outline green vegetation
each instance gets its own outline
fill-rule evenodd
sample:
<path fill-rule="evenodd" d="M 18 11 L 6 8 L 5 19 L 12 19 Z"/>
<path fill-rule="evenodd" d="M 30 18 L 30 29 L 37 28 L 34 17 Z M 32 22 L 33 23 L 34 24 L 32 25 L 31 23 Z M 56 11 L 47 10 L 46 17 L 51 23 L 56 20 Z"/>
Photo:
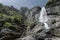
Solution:
<path fill-rule="evenodd" d="M 12 40 L 12 39 L 16 39 L 17 38 L 26 36 L 28 34 L 29 29 L 33 29 L 36 24 L 36 22 L 34 20 L 32 15 L 32 18 L 30 17 L 30 18 L 27 18 L 24 15 L 21 15 L 22 13 L 19 13 L 19 10 L 15 9 L 13 6 L 10 7 L 2 4 L 0 4 L 0 33 L 3 30 L 4 30 L 3 33 L 0 34 L 0 35 L 2 35 L 1 37 L 4 35 L 4 36 L 11 36 L 4 39 L 4 40 L 6 39 L 6 40 L 10 40 L 11 39 Z M 40 7 L 37 7 L 38 10 L 37 11 L 39 11 L 41 9 Z M 13 33 L 13 36 L 12 36 Z M 6 35 L 6 34 L 8 34 Z M 10 38 L 8 39 L 8 38 Z M 11 39 L 11 38 L 13 38 Z"/>
<path fill-rule="evenodd" d="M 48 6 L 52 5 L 58 1 L 60 1 L 60 0 L 49 0 L 47 4 L 45 5 Z"/>
<path fill-rule="evenodd" d="M 5 29 L 6 28 L 11 30 L 15 32 L 21 33 L 21 36 L 24 32 L 25 34 L 26 26 L 24 23 L 24 19 L 25 20 L 23 16 L 20 14 L 18 14 L 18 10 L 12 7 L 7 6 L 3 6 L 3 4 L 0 4 L 0 30 Z"/>

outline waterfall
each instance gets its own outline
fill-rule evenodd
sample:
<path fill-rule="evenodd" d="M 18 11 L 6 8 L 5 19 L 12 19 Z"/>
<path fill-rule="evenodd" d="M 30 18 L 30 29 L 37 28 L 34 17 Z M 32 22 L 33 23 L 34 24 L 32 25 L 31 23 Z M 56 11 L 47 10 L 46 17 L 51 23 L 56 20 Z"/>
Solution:
<path fill-rule="evenodd" d="M 44 6 L 41 10 L 40 14 L 39 21 L 40 22 L 44 23 L 44 27 L 45 29 L 49 29 L 51 28 L 47 26 L 49 25 L 45 22 L 47 22 L 49 18 L 47 15 L 47 13 L 45 8 Z"/>

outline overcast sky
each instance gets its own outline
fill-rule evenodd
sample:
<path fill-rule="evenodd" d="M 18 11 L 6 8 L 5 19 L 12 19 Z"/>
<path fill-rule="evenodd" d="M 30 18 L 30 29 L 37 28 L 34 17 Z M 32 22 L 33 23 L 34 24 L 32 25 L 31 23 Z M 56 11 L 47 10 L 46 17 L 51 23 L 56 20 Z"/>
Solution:
<path fill-rule="evenodd" d="M 9 6 L 13 5 L 15 8 L 20 9 L 22 7 L 26 7 L 31 8 L 35 6 L 39 6 L 42 7 L 46 5 L 44 4 L 46 4 L 48 0 L 0 0 L 0 3 L 3 3 L 5 5 L 9 5 Z"/>

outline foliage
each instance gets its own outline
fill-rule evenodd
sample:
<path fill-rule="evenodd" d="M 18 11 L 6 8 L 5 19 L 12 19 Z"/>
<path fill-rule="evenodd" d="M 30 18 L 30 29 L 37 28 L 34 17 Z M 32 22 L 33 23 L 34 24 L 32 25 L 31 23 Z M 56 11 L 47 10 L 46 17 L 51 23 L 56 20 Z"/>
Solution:
<path fill-rule="evenodd" d="M 46 5 L 47 6 L 55 4 L 57 1 L 60 1 L 60 0 L 53 0 L 49 0 Z"/>
<path fill-rule="evenodd" d="M 24 17 L 21 14 L 18 14 L 18 12 L 17 12 L 18 11 L 17 9 L 14 9 L 15 8 L 11 9 L 11 7 L 8 6 L 3 6 L 2 4 L 0 4 L 0 30 L 4 28 L 7 28 L 13 31 L 13 32 L 18 32 L 18 33 L 21 33 L 21 36 L 22 34 L 25 33 L 25 30 L 26 30 L 26 25 L 24 24 L 24 20 L 25 20 Z M 17 11 L 16 11 L 17 10 Z"/>

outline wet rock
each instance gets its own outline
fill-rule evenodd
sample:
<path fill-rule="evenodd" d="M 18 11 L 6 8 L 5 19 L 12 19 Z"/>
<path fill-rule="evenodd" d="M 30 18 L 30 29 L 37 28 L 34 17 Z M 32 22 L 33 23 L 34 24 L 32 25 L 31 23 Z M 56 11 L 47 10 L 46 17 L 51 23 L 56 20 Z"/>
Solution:
<path fill-rule="evenodd" d="M 34 33 L 36 33 L 40 31 L 40 32 L 45 28 L 43 26 L 45 25 L 42 23 L 40 23 L 38 24 L 33 28 L 31 32 Z"/>

